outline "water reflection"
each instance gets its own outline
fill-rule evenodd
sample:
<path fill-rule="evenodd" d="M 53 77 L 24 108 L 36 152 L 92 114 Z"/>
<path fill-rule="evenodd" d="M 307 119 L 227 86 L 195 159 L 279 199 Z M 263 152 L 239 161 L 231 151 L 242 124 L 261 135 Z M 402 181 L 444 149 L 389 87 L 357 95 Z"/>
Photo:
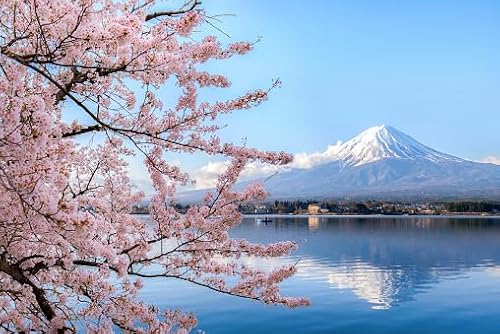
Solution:
<path fill-rule="evenodd" d="M 289 258 L 267 261 L 253 258 L 246 260 L 250 266 L 268 267 L 283 263 L 294 263 L 299 260 L 297 274 L 282 284 L 283 294 L 293 296 L 309 296 L 313 304 L 308 308 L 289 309 L 253 303 L 218 293 L 177 280 L 147 280 L 140 297 L 162 309 L 181 309 L 194 312 L 198 317 L 200 329 L 208 333 L 227 334 L 279 333 L 298 334 L 308 333 L 377 334 L 439 334 L 498 334 L 500 314 L 500 217 L 493 219 L 476 218 L 464 219 L 429 217 L 388 218 L 384 217 L 284 217 L 268 216 L 273 221 L 266 224 L 257 222 L 252 216 L 231 232 L 235 236 L 262 243 L 284 240 L 297 240 L 300 244 L 299 250 Z"/>
<path fill-rule="evenodd" d="M 367 301 L 368 303 L 373 304 L 372 308 L 377 309 L 388 309 L 394 304 L 397 298 L 400 287 L 398 283 L 403 274 L 403 270 L 384 270 L 365 264 L 349 266 L 341 268 L 336 268 L 333 272 L 328 275 L 328 279 L 329 283 L 338 288 L 345 289 L 352 289 L 357 296 Z"/>
<path fill-rule="evenodd" d="M 301 246 L 296 257 L 300 257 L 298 277 L 309 281 L 324 282 L 336 289 L 346 289 L 351 291 L 359 298 L 366 301 L 369 307 L 376 309 L 387 309 L 415 299 L 418 294 L 427 292 L 442 281 L 463 278 L 474 268 L 482 268 L 494 278 L 500 278 L 500 225 L 494 219 L 434 218 L 427 217 L 407 218 L 324 218 L 311 216 L 302 218 L 274 218 L 273 223 L 266 227 L 266 241 L 277 239 L 289 239 L 300 240 Z M 257 235 L 250 221 L 245 221 L 235 233 L 262 242 L 262 229 Z"/>
<path fill-rule="evenodd" d="M 485 272 L 488 274 L 492 277 L 499 279 L 500 279 L 500 266 L 495 266 L 487 268 L 486 267 Z"/>
<path fill-rule="evenodd" d="M 310 216 L 309 218 L 308 216 L 308 225 L 309 231 L 315 231 L 319 229 L 319 217 L 314 216 Z"/>

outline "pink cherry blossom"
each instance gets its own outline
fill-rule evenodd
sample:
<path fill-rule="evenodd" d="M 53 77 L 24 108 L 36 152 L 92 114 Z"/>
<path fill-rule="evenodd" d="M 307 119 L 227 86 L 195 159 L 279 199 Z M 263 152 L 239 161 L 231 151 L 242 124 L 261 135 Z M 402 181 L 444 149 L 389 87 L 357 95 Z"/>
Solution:
<path fill-rule="evenodd" d="M 187 333 L 197 324 L 194 315 L 175 310 L 161 310 L 140 300 L 138 293 L 149 277 L 174 278 L 234 296 L 293 307 L 308 304 L 307 299 L 286 297 L 280 294 L 279 283 L 295 273 L 294 265 L 267 270 L 245 266 L 242 257 L 273 258 L 289 254 L 298 247 L 293 241 L 264 245 L 231 238 L 229 230 L 242 221 L 237 205 L 266 197 L 262 184 L 251 185 L 240 192 L 233 188 L 246 164 L 255 161 L 280 165 L 290 162 L 291 156 L 283 152 L 267 152 L 223 142 L 218 137 L 217 116 L 255 107 L 268 99 L 270 90 L 256 90 L 226 101 L 209 102 L 201 100 L 198 93 L 204 87 L 227 88 L 231 83 L 225 76 L 198 69 L 201 63 L 245 54 L 252 49 L 252 43 L 238 42 L 225 46 L 214 37 L 193 33 L 207 19 L 197 0 L 188 1 L 180 10 L 164 10 L 165 2 L 149 0 L 3 0 L 0 4 L 0 228 L 0 331 L 61 333 L 74 332 L 82 325 L 89 333 L 109 333 L 115 328 L 138 333 Z M 229 168 L 219 176 L 217 187 L 183 215 L 175 209 L 177 187 L 193 182 L 188 174 L 164 158 L 167 152 L 188 153 L 203 152 L 209 155 L 225 156 L 231 160 Z M 155 191 L 150 204 L 150 223 L 130 214 L 133 206 L 144 198 L 144 194 L 132 187 L 126 158 L 133 155 L 141 156 Z M 181 92 L 170 108 L 157 89 L 170 81 L 175 82 Z M 88 145 L 78 144 L 75 139 L 83 136 L 84 140 Z"/>

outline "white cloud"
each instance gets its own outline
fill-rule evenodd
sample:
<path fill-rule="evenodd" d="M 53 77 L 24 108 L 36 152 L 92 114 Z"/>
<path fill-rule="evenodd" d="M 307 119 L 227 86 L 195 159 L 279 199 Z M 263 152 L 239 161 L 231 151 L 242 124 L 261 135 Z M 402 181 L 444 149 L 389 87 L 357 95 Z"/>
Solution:
<path fill-rule="evenodd" d="M 326 150 L 322 152 L 304 153 L 295 154 L 292 162 L 286 166 L 278 166 L 254 162 L 248 164 L 243 171 L 241 175 L 241 179 L 249 179 L 261 176 L 271 175 L 277 172 L 287 170 L 291 168 L 308 169 L 337 159 L 337 154 L 342 143 L 340 141 L 333 145 L 329 145 Z M 229 161 L 211 161 L 194 172 L 191 176 L 196 180 L 195 189 L 201 189 L 210 188 L 216 185 L 218 175 L 224 171 L 229 165 Z"/>
<path fill-rule="evenodd" d="M 342 142 L 338 141 L 336 145 L 328 145 L 327 149 L 323 152 L 303 153 L 299 153 L 294 155 L 294 160 L 289 166 L 293 168 L 308 169 L 318 165 L 336 160 Z"/>
<path fill-rule="evenodd" d="M 308 153 L 304 152 L 295 154 L 292 162 L 285 166 L 278 166 L 256 162 L 249 163 L 242 172 L 241 176 L 241 180 L 246 180 L 270 176 L 277 172 L 285 171 L 292 168 L 303 169 L 307 169 L 336 160 L 339 149 L 342 143 L 340 141 L 333 145 L 328 145 L 325 151 Z M 192 186 L 180 187 L 186 190 L 189 189 L 202 189 L 213 188 L 216 184 L 218 176 L 229 166 L 229 160 L 224 161 L 210 161 L 196 170 L 190 170 L 190 177 L 197 182 Z M 132 182 L 138 189 L 142 190 L 147 194 L 152 194 L 153 188 L 148 173 L 145 173 L 145 168 L 141 160 L 137 156 L 128 159 L 129 165 L 129 170 Z M 168 163 L 182 167 L 181 161 L 176 160 L 172 160 Z"/>
<path fill-rule="evenodd" d="M 192 174 L 192 176 L 196 181 L 195 188 L 198 189 L 213 188 L 216 184 L 218 175 L 224 171 L 229 165 L 229 161 L 218 161 L 216 162 L 209 162 L 205 165 L 201 167 Z"/>
<path fill-rule="evenodd" d="M 195 188 L 198 189 L 212 188 L 216 185 L 218 176 L 228 168 L 230 160 L 223 161 L 209 162 L 205 165 L 201 167 L 192 174 L 192 176 L 196 181 Z M 280 170 L 284 169 L 283 167 L 259 163 L 257 162 L 252 162 L 246 166 L 241 175 L 241 179 L 248 179 L 259 176 L 270 175 Z"/>
<path fill-rule="evenodd" d="M 481 162 L 486 163 L 490 163 L 500 165 L 500 157 L 492 156 L 488 156 L 478 161 Z"/>
<path fill-rule="evenodd" d="M 245 168 L 242 173 L 242 177 L 246 178 L 265 175 L 269 175 L 281 170 L 288 169 L 287 167 L 273 165 L 260 163 L 258 162 L 253 162 L 248 164 Z"/>

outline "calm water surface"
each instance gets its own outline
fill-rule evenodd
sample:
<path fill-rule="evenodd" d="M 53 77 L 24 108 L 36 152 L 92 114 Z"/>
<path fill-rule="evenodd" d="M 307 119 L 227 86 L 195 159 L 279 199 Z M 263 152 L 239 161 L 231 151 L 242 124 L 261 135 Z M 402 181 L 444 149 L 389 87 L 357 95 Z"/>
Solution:
<path fill-rule="evenodd" d="M 313 304 L 309 307 L 290 309 L 267 305 L 222 295 L 177 281 L 154 280 L 146 282 L 142 295 L 146 300 L 163 308 L 178 308 L 196 313 L 200 328 L 208 333 L 438 333 L 500 333 L 500 218 L 384 217 L 273 217 L 273 222 L 266 224 L 260 223 L 249 217 L 232 233 L 236 237 L 243 237 L 256 242 L 269 242 L 283 240 L 294 240 L 300 242 L 300 248 L 292 257 L 281 260 L 290 263 L 300 259 L 297 274 L 281 286 L 285 295 L 308 296 Z"/>

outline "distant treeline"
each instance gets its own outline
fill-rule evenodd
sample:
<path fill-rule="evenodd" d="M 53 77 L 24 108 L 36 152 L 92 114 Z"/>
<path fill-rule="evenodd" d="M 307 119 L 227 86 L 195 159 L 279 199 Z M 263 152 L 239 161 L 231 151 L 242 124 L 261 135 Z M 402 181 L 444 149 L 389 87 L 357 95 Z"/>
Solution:
<path fill-rule="evenodd" d="M 302 214 L 306 213 L 341 214 L 381 214 L 385 215 L 420 214 L 435 214 L 460 213 L 481 213 L 500 214 L 500 202 L 474 201 L 455 201 L 443 202 L 415 203 L 395 202 L 372 200 L 363 201 L 343 200 L 325 200 L 321 201 L 307 200 L 275 200 L 276 201 L 256 204 L 239 205 L 239 211 L 246 214 L 262 213 L 277 214 Z M 143 205 L 132 208 L 134 213 L 149 213 L 149 205 Z M 190 207 L 176 204 L 176 208 L 178 212 L 185 213 Z"/>
<path fill-rule="evenodd" d="M 467 201 L 465 202 L 451 202 L 443 204 L 445 209 L 450 212 L 500 212 L 500 203 L 479 202 Z"/>
<path fill-rule="evenodd" d="M 264 213 L 287 214 L 311 213 L 311 205 L 315 211 L 319 206 L 319 213 L 359 214 L 394 214 L 403 213 L 403 205 L 398 203 L 389 203 L 377 201 L 367 201 L 361 202 L 346 200 L 339 201 L 333 200 L 316 201 L 312 200 L 277 200 L 273 202 L 264 203 L 257 205 L 250 205 L 240 206 L 240 211 L 244 213 Z"/>
<path fill-rule="evenodd" d="M 421 203 L 415 203 L 395 202 L 372 200 L 363 201 L 343 200 L 326 200 L 322 201 L 304 200 L 277 200 L 273 202 L 262 203 L 257 205 L 250 205 L 240 206 L 240 211 L 244 213 L 265 213 L 288 214 L 313 213 L 352 214 L 383 214 L 387 215 L 414 214 L 444 214 L 452 212 L 459 213 L 500 213 L 500 202 L 470 201 L 437 202 Z"/>

